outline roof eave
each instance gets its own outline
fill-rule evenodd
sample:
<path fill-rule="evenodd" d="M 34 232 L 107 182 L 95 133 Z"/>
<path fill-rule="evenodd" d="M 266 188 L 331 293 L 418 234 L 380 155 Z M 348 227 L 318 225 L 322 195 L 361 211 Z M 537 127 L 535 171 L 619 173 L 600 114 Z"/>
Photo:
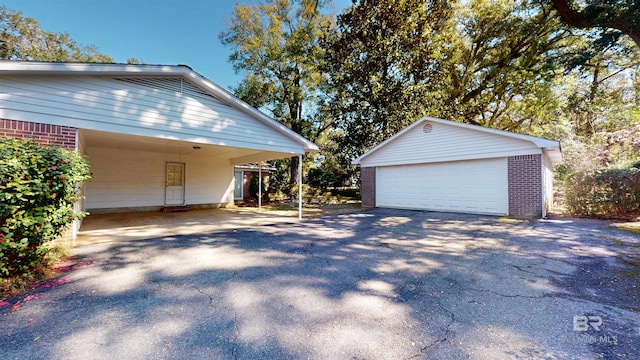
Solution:
<path fill-rule="evenodd" d="M 230 92 L 202 76 L 194 71 L 190 71 L 186 76 L 191 80 L 213 92 L 220 98 L 225 101 L 235 104 L 238 108 L 248 114 L 256 117 L 268 125 L 273 127 L 286 135 L 293 140 L 302 144 L 306 152 L 319 150 L 319 147 L 314 143 L 308 140 L 287 127 L 279 123 L 265 114 L 238 98 Z"/>
<path fill-rule="evenodd" d="M 357 165 L 361 165 L 364 159 L 398 137 L 410 130 L 426 121 L 430 121 L 443 124 L 451 125 L 473 130 L 485 132 L 497 135 L 510 137 L 531 142 L 544 151 L 544 149 L 557 149 L 559 158 L 555 156 L 549 158 L 555 163 L 559 163 L 562 162 L 562 155 L 560 149 L 560 143 L 557 141 L 533 136 L 515 133 L 474 125 L 426 116 L 419 119 L 412 124 L 402 130 L 379 144 L 352 161 L 352 164 Z"/>
<path fill-rule="evenodd" d="M 230 92 L 214 83 L 196 72 L 187 65 L 159 65 L 137 64 L 94 63 L 50 62 L 32 62 L 0 60 L 0 74 L 17 74 L 60 75 L 86 75 L 91 74 L 109 76 L 129 76 L 134 75 L 157 76 L 178 76 L 195 83 L 209 91 L 215 96 L 230 105 L 235 107 L 278 131 L 301 145 L 305 153 L 312 151 L 319 150 L 318 146 L 285 126 L 279 123 L 235 96 Z"/>
<path fill-rule="evenodd" d="M 193 70 L 185 65 L 159 65 L 137 64 L 97 63 L 53 62 L 32 62 L 4 60 L 0 62 L 0 73 L 25 74 L 54 75 L 65 75 L 76 74 L 80 75 L 97 74 L 110 76 L 117 75 L 129 75 L 138 74 L 163 76 L 170 75 L 182 75 Z"/>

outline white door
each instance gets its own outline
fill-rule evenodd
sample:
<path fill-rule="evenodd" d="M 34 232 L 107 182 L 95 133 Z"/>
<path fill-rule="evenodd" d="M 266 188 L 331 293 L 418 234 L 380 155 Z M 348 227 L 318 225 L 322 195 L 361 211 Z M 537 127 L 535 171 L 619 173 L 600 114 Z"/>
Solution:
<path fill-rule="evenodd" d="M 243 198 L 243 172 L 241 171 L 236 171 L 234 175 L 234 199 L 237 200 L 242 200 Z"/>
<path fill-rule="evenodd" d="M 181 163 L 167 163 L 166 168 L 166 179 L 165 202 L 166 205 L 184 205 L 184 199 L 185 165 Z"/>
<path fill-rule="evenodd" d="M 376 207 L 386 207 L 487 214 L 508 215 L 508 187 L 507 158 L 498 158 L 488 159 L 398 166 L 378 167 L 376 175 Z"/>

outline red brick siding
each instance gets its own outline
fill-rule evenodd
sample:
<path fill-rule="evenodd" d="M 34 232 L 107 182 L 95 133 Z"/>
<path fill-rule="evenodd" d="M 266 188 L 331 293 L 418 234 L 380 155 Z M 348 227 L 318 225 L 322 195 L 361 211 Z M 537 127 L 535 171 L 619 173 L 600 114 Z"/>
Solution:
<path fill-rule="evenodd" d="M 4 119 L 0 119 L 0 136 L 15 138 L 30 138 L 41 144 L 46 145 L 56 144 L 69 149 L 76 149 L 76 129 L 71 127 L 38 123 Z"/>
<path fill-rule="evenodd" d="M 508 157 L 508 186 L 509 208 L 509 215 L 518 218 L 538 218 L 542 217 L 542 175 L 541 154 L 534 155 L 525 155 Z"/>
<path fill-rule="evenodd" d="M 251 201 L 251 196 L 250 187 L 251 181 L 254 177 L 258 177 L 258 171 L 243 171 L 243 201 Z M 269 186 L 269 172 L 262 170 L 263 178 L 263 188 L 268 192 Z"/>
<path fill-rule="evenodd" d="M 361 170 L 361 203 L 363 207 L 368 208 L 372 208 L 376 206 L 376 167 L 362 167 Z"/>

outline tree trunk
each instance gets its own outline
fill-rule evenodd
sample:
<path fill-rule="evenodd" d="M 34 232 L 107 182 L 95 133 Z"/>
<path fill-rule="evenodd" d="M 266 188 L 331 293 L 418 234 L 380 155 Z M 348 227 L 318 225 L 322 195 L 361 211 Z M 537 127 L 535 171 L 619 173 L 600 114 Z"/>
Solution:
<path fill-rule="evenodd" d="M 628 34 L 636 44 L 639 48 L 640 46 L 640 26 L 636 26 L 629 31 Z"/>
<path fill-rule="evenodd" d="M 290 178 L 289 184 L 292 185 L 296 184 L 298 179 L 299 158 L 298 156 L 294 156 L 292 157 L 291 157 Z"/>

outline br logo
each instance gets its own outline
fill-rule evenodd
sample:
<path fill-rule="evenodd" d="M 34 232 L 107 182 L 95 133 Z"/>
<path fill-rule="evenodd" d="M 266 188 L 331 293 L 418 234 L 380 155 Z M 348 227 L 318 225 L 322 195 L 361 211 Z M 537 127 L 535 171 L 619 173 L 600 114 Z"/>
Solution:
<path fill-rule="evenodd" d="M 593 316 L 575 315 L 573 318 L 573 330 L 575 331 L 584 332 L 588 331 L 590 327 L 596 331 L 600 331 L 600 327 L 602 324 L 602 318 L 599 316 Z"/>

